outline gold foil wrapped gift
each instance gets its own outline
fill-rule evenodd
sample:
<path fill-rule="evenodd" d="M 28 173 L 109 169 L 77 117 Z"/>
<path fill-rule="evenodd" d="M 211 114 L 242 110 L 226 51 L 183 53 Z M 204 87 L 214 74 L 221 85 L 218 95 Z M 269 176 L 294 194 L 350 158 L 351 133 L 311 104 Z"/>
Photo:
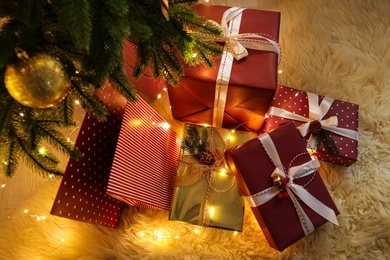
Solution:
<path fill-rule="evenodd" d="M 181 221 L 202 226 L 219 228 L 238 231 L 242 231 L 244 210 L 244 202 L 240 195 L 236 181 L 234 176 L 226 164 L 224 152 L 228 148 L 245 142 L 254 137 L 253 133 L 187 124 L 184 127 L 180 158 L 178 163 L 177 174 L 174 184 L 173 196 L 169 220 Z"/>

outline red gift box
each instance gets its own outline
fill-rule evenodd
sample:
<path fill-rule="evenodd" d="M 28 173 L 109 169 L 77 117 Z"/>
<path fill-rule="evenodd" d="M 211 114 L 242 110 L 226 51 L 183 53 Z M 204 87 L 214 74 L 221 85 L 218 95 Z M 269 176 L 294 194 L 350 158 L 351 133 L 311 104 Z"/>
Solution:
<path fill-rule="evenodd" d="M 132 43 L 125 41 L 123 47 L 124 45 L 123 54 L 124 64 L 127 75 L 133 84 L 135 88 L 147 96 L 155 100 L 157 100 L 159 96 L 162 92 L 164 90 L 165 84 L 164 80 L 162 78 L 156 79 L 154 78 L 152 73 L 150 69 L 146 69 L 143 75 L 139 78 L 134 78 L 133 75 L 134 68 L 136 64 L 136 56 L 135 49 Z"/>
<path fill-rule="evenodd" d="M 268 116 L 263 127 L 263 132 L 268 132 L 287 122 L 292 121 L 299 129 L 301 133 L 308 141 L 307 147 L 321 160 L 326 161 L 345 166 L 348 166 L 357 161 L 358 153 L 358 110 L 359 106 L 355 104 L 291 88 L 284 86 L 278 85 L 275 95 L 268 112 Z M 310 133 L 310 122 L 317 121 L 321 122 L 321 127 L 329 136 L 334 142 L 339 153 L 332 154 L 327 148 L 323 139 L 318 145 L 314 142 L 315 134 Z"/>
<path fill-rule="evenodd" d="M 194 6 L 195 11 L 206 18 L 221 23 L 223 15 L 230 12 L 238 15 L 229 24 L 232 34 L 227 36 L 233 38 L 242 38 L 239 42 L 247 48 L 248 56 L 238 60 L 234 59 L 231 52 L 233 48 L 231 43 L 225 43 L 225 50 L 222 56 L 214 60 L 215 66 L 211 68 L 201 65 L 194 67 L 185 66 L 184 71 L 185 76 L 180 79 L 179 87 L 168 86 L 168 92 L 171 105 L 172 114 L 174 118 L 182 121 L 197 124 L 205 124 L 230 129 L 240 126 L 239 130 L 258 132 L 263 124 L 264 116 L 268 109 L 276 88 L 277 78 L 278 54 L 272 50 L 279 49 L 277 43 L 279 34 L 280 12 L 245 9 L 236 8 L 231 11 L 230 7 L 198 4 Z M 268 51 L 250 49 L 249 45 L 254 42 L 261 44 L 263 49 Z M 242 48 L 238 51 L 246 52 Z M 266 37 L 271 42 L 265 41 Z M 239 28 L 234 27 L 239 24 Z M 244 38 L 248 36 L 253 38 Z"/>
<path fill-rule="evenodd" d="M 76 146 L 84 156 L 78 161 L 70 159 L 67 166 L 50 214 L 80 221 L 115 228 L 118 226 L 121 210 L 123 203 L 107 195 L 106 190 L 110 171 L 124 111 L 126 99 L 114 90 L 107 84 L 106 88 L 98 94 L 108 107 L 110 114 L 105 122 L 100 122 L 90 115 L 86 115 L 76 141 Z"/>
<path fill-rule="evenodd" d="M 108 183 L 107 193 L 129 205 L 133 206 L 163 210 L 169 210 L 173 191 L 172 186 L 172 181 L 176 173 L 177 162 L 180 150 L 180 140 L 178 136 L 172 129 L 142 98 L 138 97 L 138 103 L 128 102 L 126 108 Z"/>
<path fill-rule="evenodd" d="M 229 164 L 236 176 L 241 193 L 245 197 L 251 208 L 271 247 L 281 251 L 328 221 L 338 224 L 336 216 L 339 213 L 329 193 L 316 169 L 319 165 L 319 161 L 307 153 L 305 140 L 301 138 L 294 124 L 290 122 L 267 134 L 263 134 L 258 137 L 247 142 L 241 146 L 226 151 Z"/>

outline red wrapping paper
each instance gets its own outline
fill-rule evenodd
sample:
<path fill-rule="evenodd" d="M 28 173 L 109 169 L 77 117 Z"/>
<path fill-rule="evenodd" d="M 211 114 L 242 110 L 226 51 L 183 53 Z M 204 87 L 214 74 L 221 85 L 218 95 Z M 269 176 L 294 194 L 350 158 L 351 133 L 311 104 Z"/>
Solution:
<path fill-rule="evenodd" d="M 276 53 L 267 51 L 261 51 L 248 49 L 249 55 L 243 59 L 238 61 L 234 59 L 229 82 L 222 127 L 230 129 L 234 128 L 243 123 L 245 123 L 237 129 L 241 130 L 258 132 L 264 120 L 264 116 L 267 111 L 275 91 L 277 83 L 277 72 L 278 58 Z M 216 83 L 221 58 L 214 59 L 215 65 L 212 69 L 202 65 L 194 67 L 185 66 L 185 76 L 180 79 L 180 84 L 178 87 L 168 86 L 168 91 L 173 117 L 179 120 L 196 124 L 205 124 L 212 125 L 213 117 L 213 112 Z M 276 12 L 246 9 L 243 14 L 239 33 L 259 33 L 277 42 L 279 34 L 280 13 Z M 230 8 L 225 6 L 203 5 L 199 4 L 194 7 L 195 11 L 200 15 L 220 23 L 223 13 Z"/>
<path fill-rule="evenodd" d="M 51 214 L 79 221 L 115 228 L 118 226 L 121 210 L 123 204 L 118 200 L 107 195 L 106 190 L 110 171 L 124 111 L 126 99 L 107 85 L 104 91 L 99 94 L 106 104 L 110 112 L 108 119 L 104 122 L 100 122 L 90 115 L 86 115 L 83 122 L 75 144 L 84 156 L 78 161 L 70 159 L 66 169 L 52 208 Z"/>
<path fill-rule="evenodd" d="M 145 70 L 144 75 L 137 79 L 133 77 L 134 66 L 136 65 L 136 55 L 134 46 L 133 44 L 125 40 L 124 45 L 123 54 L 124 64 L 127 75 L 133 84 L 136 89 L 150 98 L 157 100 L 159 95 L 164 90 L 165 84 L 164 80 L 162 78 L 158 79 L 154 79 L 152 72 L 149 68 Z"/>
<path fill-rule="evenodd" d="M 172 187 L 172 179 L 176 174 L 177 160 L 179 156 L 180 148 L 180 140 L 178 136 L 172 129 L 142 98 L 138 97 L 138 101 L 136 104 L 128 102 L 126 108 L 110 175 L 108 184 L 107 193 L 129 205 L 133 206 L 163 210 L 169 210 L 173 190 Z"/>
<path fill-rule="evenodd" d="M 238 147 L 231 149 L 226 152 L 229 164 L 236 176 L 240 191 L 243 196 L 250 196 L 273 186 L 271 175 L 275 168 L 267 153 L 259 140 L 255 138 Z M 251 208 L 270 246 L 280 251 L 283 250 L 305 236 L 296 210 L 290 198 L 281 199 L 274 197 L 269 201 L 257 207 Z M 301 138 L 296 128 L 292 123 L 288 123 L 269 133 L 270 136 L 276 147 L 283 165 L 285 169 L 289 169 L 289 165 L 294 166 L 310 161 L 310 156 L 306 150 L 306 144 L 305 140 Z M 324 204 L 333 209 L 337 216 L 339 213 L 333 201 L 318 172 L 312 174 L 293 181 L 300 185 L 305 185 L 305 189 Z M 313 224 L 316 229 L 328 221 L 301 202 L 299 202 Z M 286 146 L 286 140 L 288 140 L 288 144 Z"/>
<path fill-rule="evenodd" d="M 358 160 L 358 140 L 354 140 L 337 134 L 327 130 L 328 133 L 335 142 L 339 152 L 339 155 L 335 156 L 330 155 L 322 142 L 314 154 L 321 160 L 344 166 L 349 166 Z M 309 109 L 307 96 L 307 92 L 280 85 L 278 85 L 273 101 L 271 103 L 270 107 L 275 107 L 282 108 L 290 112 L 306 117 L 309 115 Z M 338 119 L 338 127 L 345 128 L 356 131 L 358 131 L 358 112 L 359 106 L 349 102 L 338 100 L 334 100 L 327 114 L 322 119 L 327 119 L 335 115 Z M 262 128 L 264 132 L 268 132 L 287 122 L 292 121 L 297 127 L 303 124 L 303 122 L 280 117 L 273 115 L 269 115 Z M 321 102 L 324 96 L 319 95 L 319 102 Z M 309 139 L 310 134 L 304 138 Z"/>

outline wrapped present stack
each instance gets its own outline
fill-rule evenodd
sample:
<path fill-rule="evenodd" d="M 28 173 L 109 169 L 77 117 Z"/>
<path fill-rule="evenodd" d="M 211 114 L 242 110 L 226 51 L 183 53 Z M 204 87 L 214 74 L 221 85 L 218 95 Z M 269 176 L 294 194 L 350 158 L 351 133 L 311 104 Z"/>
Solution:
<path fill-rule="evenodd" d="M 277 44 L 279 33 L 280 13 L 276 12 L 246 9 L 237 7 L 230 8 L 225 6 L 204 5 L 200 4 L 193 7 L 198 14 L 221 25 L 221 29 L 225 34 L 220 41 L 224 41 L 224 52 L 222 56 L 214 60 L 215 65 L 212 69 L 202 65 L 194 67 L 185 66 L 184 71 L 185 75 L 181 78 L 179 87 L 168 86 L 168 91 L 173 117 L 182 121 L 197 124 L 207 124 L 215 127 L 231 129 L 239 126 L 238 130 L 258 132 L 263 124 L 264 118 L 274 95 L 277 84 L 277 70 L 280 53 L 279 45 Z"/>

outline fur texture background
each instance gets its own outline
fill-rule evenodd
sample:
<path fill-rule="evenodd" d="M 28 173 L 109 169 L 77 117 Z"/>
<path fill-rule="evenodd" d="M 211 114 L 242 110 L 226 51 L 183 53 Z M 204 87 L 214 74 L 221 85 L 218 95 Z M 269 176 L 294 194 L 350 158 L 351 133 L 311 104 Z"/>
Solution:
<path fill-rule="evenodd" d="M 118 230 L 81 223 L 49 215 L 60 181 L 48 181 L 21 205 L 20 210 L 28 208 L 47 216 L 46 221 L 39 221 L 17 212 L 0 225 L 0 259 L 219 259 L 389 259 L 390 253 L 390 160 L 390 53 L 389 43 L 390 35 L 390 2 L 386 0 L 259 0 L 255 1 L 214 1 L 213 4 L 242 6 L 257 9 L 273 10 L 282 12 L 280 39 L 283 54 L 280 69 L 284 72 L 279 75 L 279 82 L 285 85 L 355 103 L 360 105 L 359 126 L 359 161 L 349 168 L 323 163 L 320 172 L 340 212 L 338 227 L 328 223 L 280 253 L 269 247 L 248 206 L 245 212 L 244 232 L 236 235 L 231 232 L 217 229 L 199 229 L 199 233 L 194 232 L 195 226 L 168 221 L 168 213 L 134 208 L 124 208 Z M 172 235 L 183 235 L 178 238 L 154 239 L 155 232 Z M 153 103 L 157 108 L 166 109 L 162 104 Z"/>

